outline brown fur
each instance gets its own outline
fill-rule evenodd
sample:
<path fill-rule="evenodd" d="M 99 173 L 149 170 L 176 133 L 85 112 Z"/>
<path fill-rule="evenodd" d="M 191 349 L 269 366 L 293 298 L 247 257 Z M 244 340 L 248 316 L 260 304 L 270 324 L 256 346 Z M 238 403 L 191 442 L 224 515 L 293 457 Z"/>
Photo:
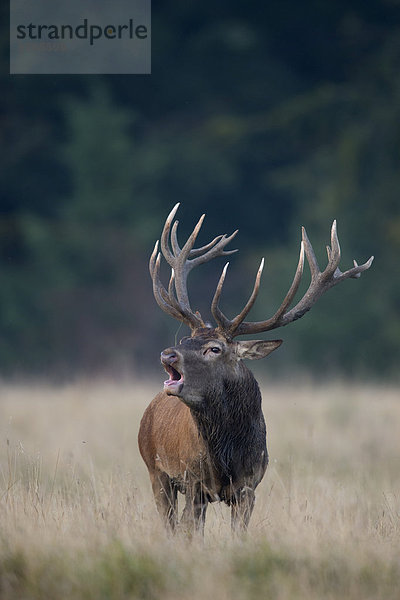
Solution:
<path fill-rule="evenodd" d="M 167 473 L 169 477 L 177 479 L 185 477 L 185 472 L 189 467 L 192 471 L 197 466 L 193 464 L 193 456 L 206 455 L 206 448 L 195 424 L 189 408 L 176 396 L 169 396 L 164 392 L 160 392 L 146 409 L 141 423 L 139 441 L 139 449 L 149 471 L 154 473 L 160 471 Z"/>

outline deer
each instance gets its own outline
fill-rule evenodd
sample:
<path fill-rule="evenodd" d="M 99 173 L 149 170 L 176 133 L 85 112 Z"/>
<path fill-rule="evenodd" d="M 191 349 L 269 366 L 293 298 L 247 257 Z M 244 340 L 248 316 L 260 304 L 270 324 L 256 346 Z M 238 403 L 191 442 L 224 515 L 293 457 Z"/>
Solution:
<path fill-rule="evenodd" d="M 140 452 L 148 470 L 157 509 L 169 531 L 183 530 L 192 536 L 197 532 L 203 534 L 208 503 L 218 501 L 230 506 L 232 532 L 246 532 L 255 502 L 255 490 L 264 476 L 269 461 L 266 440 L 266 426 L 262 410 L 260 389 L 254 375 L 243 361 L 264 358 L 281 346 L 283 340 L 234 340 L 239 336 L 258 334 L 285 326 L 302 317 L 327 290 L 349 278 L 357 278 L 371 266 L 374 256 L 360 266 L 354 261 L 354 266 L 345 272 L 340 272 L 339 263 L 341 255 L 335 220 L 331 229 L 331 245 L 327 246 L 328 264 L 322 272 L 306 232 L 303 226 L 298 263 L 292 283 L 280 306 L 271 318 L 253 323 L 245 320 L 257 298 L 264 262 L 262 258 L 250 297 L 240 313 L 232 319 L 225 316 L 219 304 L 229 262 L 224 266 L 211 303 L 211 310 L 215 325 L 203 320 L 199 311 L 192 310 L 187 289 L 187 278 L 192 269 L 217 257 L 229 255 L 237 251 L 225 249 L 239 231 L 218 236 L 205 246 L 193 248 L 204 219 L 203 214 L 183 247 L 179 246 L 177 234 L 178 221 L 174 219 L 180 203 L 174 206 L 167 218 L 161 235 L 161 252 L 158 240 L 150 257 L 149 267 L 155 300 L 164 312 L 189 327 L 192 335 L 183 337 L 178 344 L 161 351 L 161 363 L 168 375 L 163 391 L 159 392 L 144 412 L 140 425 L 138 440 Z M 290 309 L 302 279 L 305 257 L 310 269 L 311 281 L 303 297 Z M 162 283 L 160 274 L 161 253 L 172 269 L 167 289 Z M 178 524 L 178 491 L 187 498 Z"/>

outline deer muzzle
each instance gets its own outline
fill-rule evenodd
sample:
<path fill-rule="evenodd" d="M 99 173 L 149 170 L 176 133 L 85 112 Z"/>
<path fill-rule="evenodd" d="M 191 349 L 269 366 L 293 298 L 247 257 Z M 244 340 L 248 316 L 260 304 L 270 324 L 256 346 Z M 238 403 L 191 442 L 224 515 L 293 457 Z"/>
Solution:
<path fill-rule="evenodd" d="M 181 372 L 180 362 L 180 358 L 175 351 L 168 349 L 161 352 L 161 362 L 165 370 L 169 376 L 169 379 L 164 382 L 164 390 L 170 395 L 179 395 L 183 387 L 184 382 L 184 378 Z"/>

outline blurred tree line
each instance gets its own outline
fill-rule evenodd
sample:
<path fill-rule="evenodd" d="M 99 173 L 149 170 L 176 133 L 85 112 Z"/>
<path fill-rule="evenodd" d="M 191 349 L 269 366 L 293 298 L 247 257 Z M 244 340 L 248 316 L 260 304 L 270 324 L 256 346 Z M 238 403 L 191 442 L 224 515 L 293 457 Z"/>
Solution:
<path fill-rule="evenodd" d="M 235 315 L 249 294 L 261 255 L 268 261 L 263 286 L 251 317 L 255 320 L 272 315 L 290 285 L 297 261 L 301 225 L 305 225 L 322 267 L 332 219 L 336 218 L 343 252 L 342 270 L 375 254 L 375 265 L 356 282 L 348 280 L 327 294 L 305 318 L 274 335 L 286 341 L 273 363 L 275 371 L 287 373 L 305 368 L 321 374 L 340 373 L 351 376 L 397 377 L 400 354 L 400 284 L 398 263 L 400 246 L 399 171 L 400 125 L 400 7 L 397 0 L 307 1 L 188 3 L 181 0 L 152 6 L 152 76 L 9 76 L 8 71 L 8 21 L 3 9 L 1 44 L 3 49 L 0 142 L 2 149 L 0 216 L 0 373 L 4 375 L 27 373 L 52 374 L 148 370 L 157 365 L 158 350 L 173 341 L 179 326 L 158 309 L 153 299 L 146 262 L 170 208 L 179 200 L 182 240 L 203 212 L 208 213 L 200 241 L 240 228 L 236 243 L 241 252 L 233 259 L 223 298 L 224 312 Z M 194 305 L 206 314 L 223 262 L 194 271 L 190 285 Z"/>

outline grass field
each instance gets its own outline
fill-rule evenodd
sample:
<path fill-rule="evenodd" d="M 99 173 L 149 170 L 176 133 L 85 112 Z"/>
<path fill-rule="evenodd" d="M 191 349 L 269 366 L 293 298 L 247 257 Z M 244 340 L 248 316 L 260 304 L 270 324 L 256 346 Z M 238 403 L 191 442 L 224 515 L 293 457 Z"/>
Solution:
<path fill-rule="evenodd" d="M 266 475 L 258 490 L 256 506 L 247 536 L 241 539 L 231 539 L 228 508 L 214 504 L 209 509 L 204 541 L 167 537 L 156 513 L 145 468 L 138 452 L 136 438 L 141 415 L 157 388 L 133 383 L 80 383 L 63 387 L 28 385 L 0 386 L 0 600 L 74 600 L 155 599 L 172 600 L 216 598 L 220 600 L 263 598 L 284 599 L 399 600 L 400 594 L 400 389 L 341 385 L 266 386 L 263 392 L 271 462 Z"/>

